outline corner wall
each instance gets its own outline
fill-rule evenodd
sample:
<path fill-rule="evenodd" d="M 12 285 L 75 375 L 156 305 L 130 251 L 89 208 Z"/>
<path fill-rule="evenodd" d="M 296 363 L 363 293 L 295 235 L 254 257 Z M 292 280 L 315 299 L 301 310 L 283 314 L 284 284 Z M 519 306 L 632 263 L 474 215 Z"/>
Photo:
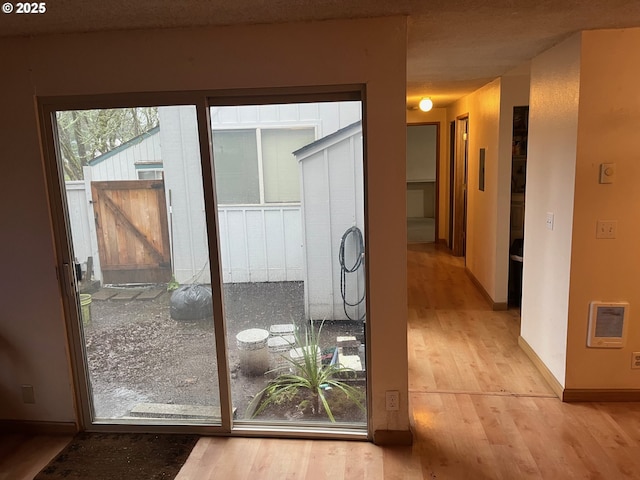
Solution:
<path fill-rule="evenodd" d="M 576 35 L 531 60 L 531 75 L 526 194 L 525 199 L 525 224 L 521 336 L 530 345 L 561 385 L 565 385 L 566 346 L 574 203 L 574 188 L 580 83 L 580 35 Z M 545 226 L 546 212 L 554 213 L 554 230 L 548 230 Z"/>
<path fill-rule="evenodd" d="M 371 430 L 409 430 L 408 402 L 405 183 L 406 118 L 405 107 L 406 67 L 406 18 L 394 18 L 233 27 L 114 32 L 0 39 L 0 60 L 3 70 L 0 97 L 4 115 L 0 116 L 0 143 L 6 163 L 0 182 L 0 215 L 3 220 L 0 259 L 6 273 L 0 295 L 3 311 L 0 320 L 1 362 L 8 367 L 0 371 L 0 390 L 3 400 L 0 419 L 70 422 L 76 420 L 66 346 L 65 324 L 55 267 L 56 263 L 34 101 L 36 96 L 92 95 L 112 93 L 356 84 L 366 84 L 367 185 L 369 302 L 368 326 L 371 334 Z M 385 390 L 398 390 L 401 394 L 400 412 L 385 411 Z M 20 383 L 29 383 L 35 387 L 36 405 L 23 405 L 20 396 Z"/>

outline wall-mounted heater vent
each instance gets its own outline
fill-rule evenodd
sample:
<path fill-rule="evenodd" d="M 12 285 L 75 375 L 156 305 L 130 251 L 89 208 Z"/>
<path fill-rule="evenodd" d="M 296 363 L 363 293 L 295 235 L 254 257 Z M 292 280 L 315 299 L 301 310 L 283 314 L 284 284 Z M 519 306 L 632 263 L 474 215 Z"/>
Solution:
<path fill-rule="evenodd" d="M 589 326 L 587 346 L 594 348 L 623 348 L 626 338 L 626 330 L 629 304 L 625 302 L 618 302 L 610 303 L 593 301 L 590 305 Z"/>

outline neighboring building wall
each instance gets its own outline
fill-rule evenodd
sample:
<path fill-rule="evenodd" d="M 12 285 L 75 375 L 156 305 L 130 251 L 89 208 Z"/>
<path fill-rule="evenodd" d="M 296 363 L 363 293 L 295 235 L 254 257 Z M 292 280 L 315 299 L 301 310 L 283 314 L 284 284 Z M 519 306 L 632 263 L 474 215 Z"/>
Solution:
<path fill-rule="evenodd" d="M 580 83 L 580 35 L 576 35 L 532 60 L 529 118 L 524 250 L 521 336 L 530 345 L 561 385 L 565 384 L 567 324 L 574 202 L 574 188 Z M 554 230 L 548 230 L 545 226 L 546 212 L 554 213 Z"/>
<path fill-rule="evenodd" d="M 196 135 L 195 114 L 186 107 L 159 107 L 159 126 L 150 133 L 90 162 L 90 171 L 85 170 L 87 185 L 92 181 L 137 180 L 139 170 L 146 169 L 144 163 L 165 162 L 153 167 L 164 171 L 166 195 L 169 224 L 173 255 L 172 264 L 175 279 L 180 283 L 210 283 L 204 212 L 202 202 L 202 185 L 191 177 L 195 169 L 199 170 L 200 155 Z M 219 227 L 224 282 L 303 281 L 301 213 L 300 202 L 287 205 L 223 205 L 219 207 L 220 222 Z M 362 118 L 360 102 L 342 102 L 281 105 L 220 107 L 213 108 L 212 130 L 232 129 L 276 128 L 302 126 L 313 128 L 317 139 Z M 88 230 L 93 220 L 93 213 L 90 208 L 82 226 L 79 218 L 74 219 L 72 231 L 77 259 L 84 262 L 94 246 L 94 275 L 97 280 L 102 280 L 94 228 L 90 239 L 93 243 L 81 244 L 75 237 Z M 70 208 L 77 209 L 78 196 L 74 195 Z M 88 186 L 85 202 L 89 203 L 92 195 Z M 163 144 L 166 152 L 161 154 Z"/>
<path fill-rule="evenodd" d="M 0 180 L 0 208 L 3 221 L 0 262 L 12 276 L 0 292 L 3 311 L 0 321 L 3 342 L 12 348 L 3 352 L 0 385 L 3 395 L 0 417 L 4 419 L 56 422 L 75 422 L 76 416 L 60 285 L 55 272 L 57 263 L 33 95 L 54 96 L 187 90 L 366 84 L 366 118 L 368 253 L 368 331 L 370 338 L 371 429 L 408 430 L 407 295 L 405 213 L 405 158 L 406 18 L 390 18 L 231 27 L 166 29 L 24 37 L 0 39 L 0 64 L 4 65 L 0 101 L 7 114 L 0 117 L 0 140 L 4 157 L 12 159 L 13 168 L 6 170 Z M 385 390 L 400 391 L 400 411 L 387 412 L 385 406 Z M 20 384 L 31 384 L 35 388 L 37 403 L 26 405 L 21 401 Z M 118 70 L 102 59 L 118 57 Z M 162 62 L 157 55 L 140 55 L 151 50 L 162 53 Z M 83 58 L 83 69 L 76 68 L 77 58 Z M 38 302 L 33 301 L 33 292 L 38 291 Z"/>
<path fill-rule="evenodd" d="M 320 141 L 295 156 L 301 164 L 303 222 L 304 226 L 305 284 L 305 313 L 307 318 L 319 320 L 358 320 L 365 312 L 365 302 L 358 307 L 344 307 L 341 292 L 341 269 L 338 259 L 343 236 L 351 227 L 357 227 L 364 236 L 364 209 L 362 130 L 360 124 L 326 141 Z M 352 304 L 363 297 L 365 290 L 364 262 L 357 272 L 345 274 L 345 300 Z M 350 269 L 357 260 L 357 234 L 349 234 L 345 239 L 345 266 Z"/>
<path fill-rule="evenodd" d="M 581 35 L 580 96 L 577 123 L 577 159 L 575 169 L 575 187 L 570 280 L 566 279 L 565 287 L 569 285 L 566 389 L 640 389 L 640 370 L 631 370 L 632 352 L 640 351 L 640 292 L 638 288 L 640 271 L 640 187 L 640 163 L 638 151 L 638 130 L 640 126 L 640 96 L 637 91 L 640 68 L 637 53 L 640 49 L 640 28 L 618 30 L 588 31 Z M 618 349 L 596 349 L 586 347 L 589 302 L 593 300 L 630 302 L 626 347 Z M 612 240 L 595 239 L 597 220 L 617 220 L 617 237 Z M 598 184 L 600 163 L 616 163 L 616 174 L 614 184 Z M 571 188 L 572 177 L 561 177 L 563 190 Z M 539 229 L 543 229 L 544 217 L 535 220 Z M 580 40 L 574 39 L 571 44 L 574 51 Z M 548 183 L 549 172 L 544 172 Z"/>
<path fill-rule="evenodd" d="M 251 106 L 236 106 L 214 107 L 211 121 L 213 129 L 270 127 L 272 128 L 303 125 L 317 127 L 317 139 L 328 135 L 361 119 L 361 113 L 360 102 L 352 102 L 328 103 L 318 103 Z"/>
<path fill-rule="evenodd" d="M 135 141 L 112 153 L 108 153 L 89 162 L 93 181 L 124 180 L 138 180 L 136 163 L 143 162 L 162 162 L 160 139 L 156 128 L 152 134 L 145 134 L 139 141 Z"/>
<path fill-rule="evenodd" d="M 303 281 L 303 251 L 300 201 L 286 204 L 236 205 L 219 205 L 219 229 L 223 282 Z M 161 107 L 159 111 L 161 144 L 163 149 L 166 197 L 173 202 L 168 215 L 173 245 L 173 268 L 176 280 L 180 283 L 210 283 L 204 207 L 202 203 L 203 193 L 200 175 L 193 176 L 194 171 L 200 172 L 200 155 L 196 132 L 195 116 L 189 107 Z M 212 130 L 270 128 L 300 126 L 311 127 L 316 130 L 316 137 L 320 138 L 361 119 L 361 102 L 342 102 L 281 105 L 214 107 L 211 118 Z"/>

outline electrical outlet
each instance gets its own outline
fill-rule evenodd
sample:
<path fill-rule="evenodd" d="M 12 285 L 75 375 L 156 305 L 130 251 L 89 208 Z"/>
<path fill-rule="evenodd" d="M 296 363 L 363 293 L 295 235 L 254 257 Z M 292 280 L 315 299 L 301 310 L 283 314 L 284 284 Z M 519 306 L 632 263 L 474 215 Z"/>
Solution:
<path fill-rule="evenodd" d="M 399 391 L 386 391 L 386 411 L 399 411 Z"/>
<path fill-rule="evenodd" d="M 631 368 L 634 369 L 640 369 L 640 352 L 633 352 L 632 355 L 632 361 Z"/>
<path fill-rule="evenodd" d="M 35 404 L 35 400 L 34 389 L 32 385 L 21 385 L 21 387 L 23 403 L 28 404 Z"/>

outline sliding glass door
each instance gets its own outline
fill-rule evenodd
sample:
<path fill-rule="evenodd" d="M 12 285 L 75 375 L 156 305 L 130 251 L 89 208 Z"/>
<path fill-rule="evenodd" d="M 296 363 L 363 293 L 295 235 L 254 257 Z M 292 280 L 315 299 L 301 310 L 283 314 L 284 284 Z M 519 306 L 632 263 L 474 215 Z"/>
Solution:
<path fill-rule="evenodd" d="M 210 115 L 219 224 L 220 248 L 229 365 L 231 369 L 231 391 L 237 426 L 281 424 L 304 426 L 335 424 L 366 425 L 366 413 L 364 216 L 361 102 L 326 102 L 296 104 L 224 105 L 211 107 Z"/>
<path fill-rule="evenodd" d="M 227 433 L 249 429 L 267 431 L 274 426 L 291 432 L 336 426 L 337 430 L 367 432 L 365 208 L 362 109 L 360 101 L 329 101 L 293 103 L 219 101 L 199 94 L 184 94 L 175 102 L 136 102 L 136 94 L 123 98 L 51 99 L 41 105 L 60 276 L 66 305 L 78 397 L 85 429 L 205 429 Z M 342 94 L 345 100 L 359 95 Z"/>
<path fill-rule="evenodd" d="M 209 260 L 210 256 L 204 208 L 203 182 L 195 105 L 71 110 L 56 110 L 53 114 L 58 171 L 61 177 L 73 255 L 76 302 L 80 309 L 79 333 L 82 371 L 88 395 L 86 401 L 92 423 L 189 424 L 221 424 L 221 414 Z"/>

